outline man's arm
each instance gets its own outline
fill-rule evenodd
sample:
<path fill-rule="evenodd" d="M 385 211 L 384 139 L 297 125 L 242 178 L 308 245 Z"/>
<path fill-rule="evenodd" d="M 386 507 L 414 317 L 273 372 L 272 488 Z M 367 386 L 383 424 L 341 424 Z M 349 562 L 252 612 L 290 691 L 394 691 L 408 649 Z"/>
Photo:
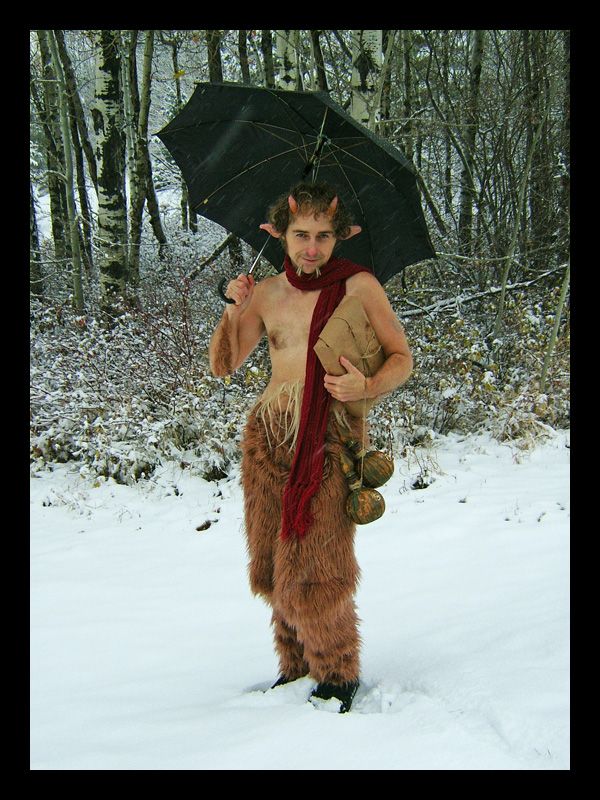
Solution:
<path fill-rule="evenodd" d="M 378 280 L 371 273 L 361 272 L 347 279 L 347 294 L 359 296 L 366 313 L 386 356 L 386 360 L 376 374 L 367 378 L 345 358 L 340 359 L 342 365 L 347 370 L 346 374 L 338 377 L 325 375 L 325 387 L 337 399 L 344 402 L 376 397 L 390 392 L 407 381 L 413 369 L 413 360 L 403 328 L 392 308 L 385 292 Z"/>
<path fill-rule="evenodd" d="M 226 304 L 222 318 L 214 332 L 209 345 L 209 358 L 211 370 L 215 376 L 222 377 L 236 371 L 257 346 L 265 331 L 264 323 L 260 313 L 260 292 L 256 292 L 256 285 L 252 276 L 241 275 L 229 283 L 225 291 L 225 295 L 235 300 L 235 304 Z"/>

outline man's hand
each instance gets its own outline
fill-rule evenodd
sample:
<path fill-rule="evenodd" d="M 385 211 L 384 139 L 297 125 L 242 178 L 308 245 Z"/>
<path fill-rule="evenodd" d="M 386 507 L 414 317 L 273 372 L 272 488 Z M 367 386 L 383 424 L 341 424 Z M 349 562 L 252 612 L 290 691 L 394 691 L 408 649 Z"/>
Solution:
<path fill-rule="evenodd" d="M 236 310 L 236 312 L 240 312 L 246 308 L 250 302 L 256 284 L 252 275 L 248 275 L 240 274 L 237 278 L 229 282 L 225 290 L 224 294 L 231 299 L 235 300 L 235 304 L 228 304 L 227 309 L 231 308 Z"/>
<path fill-rule="evenodd" d="M 350 361 L 343 356 L 340 356 L 340 363 L 346 370 L 346 374 L 341 376 L 334 376 L 326 374 L 324 379 L 325 387 L 334 398 L 342 402 L 355 401 L 369 397 L 369 379 L 364 376 Z"/>

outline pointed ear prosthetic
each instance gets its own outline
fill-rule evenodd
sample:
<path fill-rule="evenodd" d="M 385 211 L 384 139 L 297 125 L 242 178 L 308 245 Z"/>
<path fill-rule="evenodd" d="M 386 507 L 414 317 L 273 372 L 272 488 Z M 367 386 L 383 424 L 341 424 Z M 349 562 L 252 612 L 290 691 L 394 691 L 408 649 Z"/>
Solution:
<path fill-rule="evenodd" d="M 272 236 L 275 238 L 281 238 L 282 234 L 270 223 L 264 223 L 260 225 L 259 224 L 259 228 L 264 230 L 268 232 Z"/>
<path fill-rule="evenodd" d="M 297 215 L 299 209 L 298 204 L 294 197 L 290 194 L 288 197 L 288 204 L 293 215 Z"/>
<path fill-rule="evenodd" d="M 350 231 L 347 236 L 343 237 L 344 239 L 345 240 L 349 239 L 356 235 L 360 233 L 362 229 L 360 226 L 356 225 L 351 225 L 350 227 Z"/>

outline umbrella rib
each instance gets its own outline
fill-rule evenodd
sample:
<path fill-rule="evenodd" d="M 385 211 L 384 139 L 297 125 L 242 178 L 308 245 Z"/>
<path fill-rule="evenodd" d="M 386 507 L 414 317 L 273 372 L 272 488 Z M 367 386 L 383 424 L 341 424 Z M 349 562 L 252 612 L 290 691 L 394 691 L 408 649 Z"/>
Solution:
<path fill-rule="evenodd" d="M 217 188 L 201 201 L 194 206 L 195 209 L 207 203 L 212 196 L 223 189 L 223 188 L 243 175 L 270 161 L 272 161 L 279 157 L 287 155 L 292 152 L 300 150 L 302 148 L 296 146 L 288 150 L 273 155 L 253 164 L 235 175 Z"/>
<path fill-rule="evenodd" d="M 269 128 L 279 128 L 280 130 L 287 131 L 294 133 L 291 129 L 283 128 L 279 126 L 273 126 L 266 123 L 253 122 L 259 129 L 264 130 L 275 138 L 294 146 L 298 150 L 304 149 L 306 159 L 308 162 L 307 144 L 302 133 L 297 132 L 302 139 L 302 145 L 296 145 L 291 141 L 283 136 L 274 132 L 273 130 L 269 130 Z"/>
<path fill-rule="evenodd" d="M 372 173 L 385 180 L 393 186 L 393 183 L 384 174 L 373 167 L 363 160 L 359 158 L 352 153 L 336 144 L 332 141 L 330 149 L 333 152 L 333 148 L 346 154 L 350 157 L 361 164 L 365 167 Z M 335 158 L 335 154 L 331 152 L 332 157 Z M 336 163 L 342 168 L 336 158 Z"/>
<path fill-rule="evenodd" d="M 297 130 L 254 120 L 250 120 L 238 118 L 233 118 L 226 121 L 226 124 L 237 123 L 244 123 L 252 125 L 268 133 L 274 137 L 293 145 L 299 149 L 302 148 L 307 149 L 307 144 L 304 139 L 304 134 Z M 205 125 L 213 125 L 220 120 L 204 120 L 194 123 L 194 126 L 182 125 L 181 127 L 172 129 L 169 133 L 176 133 L 191 127 L 195 127 L 199 128 Z M 292 134 L 296 133 L 302 138 L 303 142 L 300 146 L 296 145 L 291 141 L 280 135 L 275 132 L 277 130 L 287 132 Z M 311 133 L 311 136 L 316 135 Z"/>
<path fill-rule="evenodd" d="M 366 222 L 366 215 L 361 202 L 342 164 L 339 162 L 334 153 L 330 153 L 336 162 L 341 172 L 344 176 L 359 208 Z M 372 244 L 372 238 L 370 232 L 367 228 L 367 233 L 369 240 L 369 248 L 371 256 L 371 263 L 374 271 L 375 267 L 375 261 Z"/>
<path fill-rule="evenodd" d="M 169 130 L 165 129 L 165 133 L 169 135 L 175 134 L 190 128 L 199 128 L 206 125 L 224 124 L 229 125 L 232 123 L 243 123 L 263 126 L 266 128 L 275 128 L 293 133 L 297 133 L 302 136 L 301 132 L 292 128 L 287 128 L 283 126 L 270 123 L 262 122 L 256 120 L 233 117 L 225 120 L 215 119 L 198 120 L 192 123 L 181 124 L 178 126 L 169 127 Z"/>

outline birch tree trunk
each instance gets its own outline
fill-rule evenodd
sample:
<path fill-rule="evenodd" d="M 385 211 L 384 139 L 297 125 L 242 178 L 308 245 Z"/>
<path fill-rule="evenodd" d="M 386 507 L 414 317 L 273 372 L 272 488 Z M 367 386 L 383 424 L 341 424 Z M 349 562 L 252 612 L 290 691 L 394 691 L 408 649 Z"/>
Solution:
<path fill-rule="evenodd" d="M 472 251 L 472 239 L 473 207 L 476 197 L 474 177 L 475 147 L 478 128 L 479 114 L 479 100 L 484 44 L 484 30 L 475 30 L 470 62 L 469 94 L 466 106 L 464 122 L 465 160 L 463 165 L 459 222 L 459 252 L 464 255 L 470 255 Z"/>
<path fill-rule="evenodd" d="M 123 102 L 120 65 L 121 53 L 119 44 L 120 32 L 115 30 L 98 30 L 93 33 L 96 50 L 96 75 L 95 98 L 92 109 L 93 126 L 96 138 L 96 155 L 98 166 L 98 217 L 100 308 L 109 317 L 118 316 L 125 308 L 128 265 L 127 260 L 127 222 L 125 188 L 125 140 L 123 120 Z"/>
<path fill-rule="evenodd" d="M 54 71 L 58 81 L 57 92 L 64 152 L 65 170 L 65 189 L 72 259 L 71 275 L 72 273 L 73 306 L 76 310 L 82 312 L 84 305 L 81 272 L 81 259 L 79 241 L 79 230 L 74 192 L 74 174 L 72 145 L 69 127 L 68 113 L 67 90 L 56 42 L 53 31 L 48 31 L 48 39 Z"/>
<path fill-rule="evenodd" d="M 137 39 L 138 31 L 131 31 L 127 60 L 123 74 L 127 78 L 124 93 L 125 105 L 128 110 L 129 122 L 127 127 L 130 152 L 130 185 L 129 258 L 128 279 L 131 287 L 138 287 L 140 282 L 140 250 L 142 231 L 144 202 L 147 202 L 151 225 L 156 238 L 159 243 L 159 257 L 163 256 L 163 247 L 167 241 L 164 233 L 154 186 L 148 143 L 148 124 L 151 90 L 151 70 L 154 46 L 154 31 L 146 31 L 141 88 L 141 93 L 138 92 L 137 57 Z"/>
<path fill-rule="evenodd" d="M 48 193 L 50 200 L 50 215 L 55 257 L 59 263 L 64 264 L 70 256 L 70 248 L 68 244 L 66 230 L 66 200 L 64 188 L 64 165 L 62 159 L 62 147 L 56 83 L 48 40 L 48 30 L 38 30 L 37 35 L 40 46 L 43 79 L 42 86 L 43 101 L 40 101 L 40 110 L 46 142 L 45 150 L 46 154 Z M 36 94 L 36 87 L 32 85 L 32 93 Z"/>
<path fill-rule="evenodd" d="M 76 122 L 80 141 L 86 158 L 90 177 L 95 188 L 97 189 L 97 167 L 91 142 L 80 96 L 78 89 L 76 75 L 65 43 L 63 31 L 54 31 L 67 85 L 69 99 L 72 104 L 73 116 Z"/>
<path fill-rule="evenodd" d="M 296 50 L 293 44 L 293 37 L 294 31 L 290 30 L 276 30 L 276 59 L 274 63 L 275 70 L 275 87 L 279 89 L 288 90 L 293 90 L 297 87 L 298 76 Z"/>
<path fill-rule="evenodd" d="M 93 227 L 91 210 L 88 198 L 84 165 L 84 152 L 88 159 L 88 168 L 90 168 L 90 177 L 96 188 L 97 176 L 96 166 L 86 125 L 74 71 L 64 38 L 64 32 L 60 30 L 53 31 L 57 47 L 66 91 L 64 92 L 68 106 L 69 125 L 73 156 L 75 162 L 77 187 L 82 225 L 77 227 L 80 243 L 80 253 L 88 275 L 92 273 L 93 263 L 92 233 Z"/>
<path fill-rule="evenodd" d="M 389 117 L 389 92 L 390 82 L 389 78 L 391 71 L 392 54 L 395 38 L 396 30 L 381 31 L 382 37 L 382 46 L 385 41 L 385 52 L 376 88 L 374 106 L 377 111 L 376 119 L 374 128 L 380 135 L 382 132 L 382 120 Z"/>
<path fill-rule="evenodd" d="M 354 30 L 352 38 L 353 49 L 352 72 L 352 92 L 351 115 L 357 120 L 372 130 L 376 129 L 375 125 L 379 120 L 379 109 L 375 105 L 377 87 L 382 63 L 382 30 Z"/>
<path fill-rule="evenodd" d="M 41 298 L 44 294 L 44 285 L 41 264 L 41 257 L 39 239 L 35 209 L 35 201 L 33 187 L 30 179 L 30 279 L 30 294 Z"/>
<path fill-rule="evenodd" d="M 146 176 L 145 172 L 146 164 L 143 152 L 140 146 L 138 129 L 140 113 L 140 104 L 137 81 L 137 47 L 139 30 L 130 30 L 127 50 L 127 57 L 122 65 L 124 107 L 126 116 L 127 159 L 129 182 L 129 224 L 128 281 L 134 288 L 140 285 L 139 267 L 143 212 L 145 197 Z"/>

